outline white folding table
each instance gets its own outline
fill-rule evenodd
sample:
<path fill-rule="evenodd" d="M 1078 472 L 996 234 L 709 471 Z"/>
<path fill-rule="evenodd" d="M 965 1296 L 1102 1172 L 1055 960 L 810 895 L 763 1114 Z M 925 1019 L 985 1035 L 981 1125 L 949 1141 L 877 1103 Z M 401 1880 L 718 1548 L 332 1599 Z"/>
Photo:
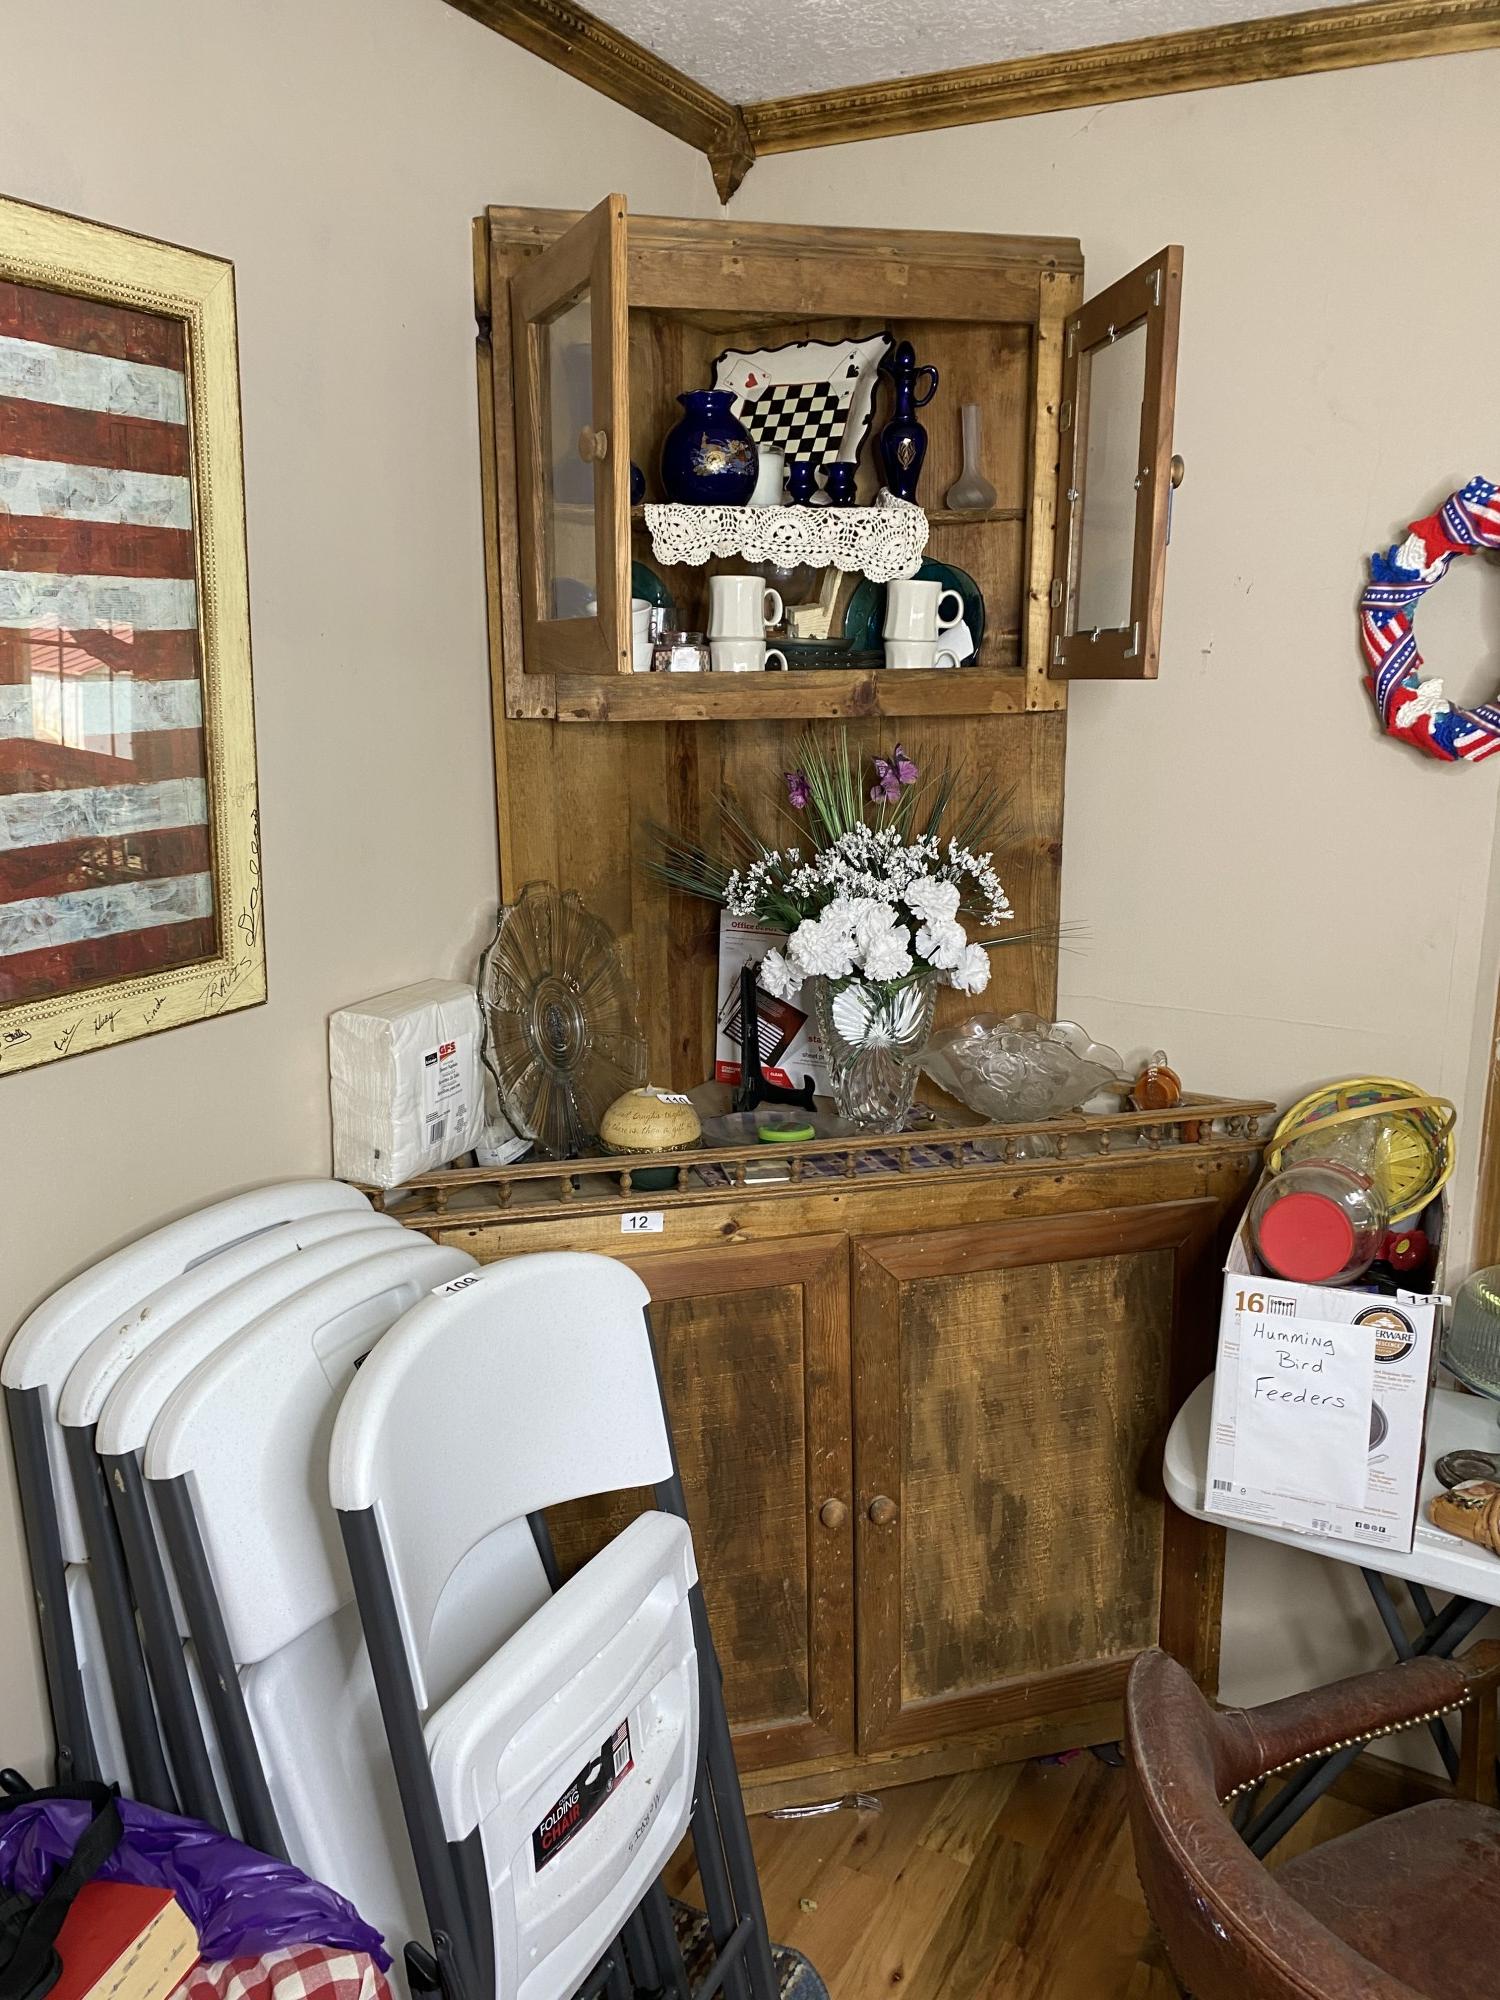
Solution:
<path fill-rule="evenodd" d="M 1440 1456 L 1461 1449 L 1500 1453 L 1500 1412 L 1490 1400 L 1440 1388 L 1434 1390 L 1429 1408 L 1424 1469 L 1413 1550 L 1408 1554 L 1211 1514 L 1204 1505 L 1214 1379 L 1210 1375 L 1187 1400 L 1170 1429 L 1163 1465 L 1164 1485 L 1172 1502 L 1193 1517 L 1359 1567 L 1398 1659 L 1452 1656 L 1491 1609 L 1500 1604 L 1500 1558 L 1433 1527 L 1427 1519 L 1428 1502 L 1442 1489 L 1434 1468 Z M 1351 1746 L 1306 1767 L 1259 1813 L 1245 1815 L 1242 1831 L 1255 1852 L 1265 1854 L 1360 1754 L 1360 1746 Z M 1450 1776 L 1456 1775 L 1459 1757 L 1443 1721 L 1428 1725 Z M 1392 1591 L 1394 1583 L 1404 1585 L 1421 1625 L 1415 1639 L 1407 1633 Z M 1434 1591 L 1450 1599 L 1440 1610 L 1433 1606 Z"/>

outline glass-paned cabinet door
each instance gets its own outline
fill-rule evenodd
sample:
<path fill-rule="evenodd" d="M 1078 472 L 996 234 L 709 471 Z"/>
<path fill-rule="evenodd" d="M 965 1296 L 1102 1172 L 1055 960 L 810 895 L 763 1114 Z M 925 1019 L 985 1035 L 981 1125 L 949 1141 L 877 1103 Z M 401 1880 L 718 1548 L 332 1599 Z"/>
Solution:
<path fill-rule="evenodd" d="M 614 194 L 521 268 L 511 280 L 524 658 L 528 672 L 607 674 L 630 671 L 630 557 L 626 210 L 624 198 Z"/>
<path fill-rule="evenodd" d="M 1150 678 L 1157 674 L 1172 490 L 1182 477 L 1181 461 L 1173 457 L 1173 426 L 1182 268 L 1182 248 L 1172 245 L 1082 306 L 1066 323 L 1060 424 L 1061 438 L 1049 672 L 1053 678 Z"/>

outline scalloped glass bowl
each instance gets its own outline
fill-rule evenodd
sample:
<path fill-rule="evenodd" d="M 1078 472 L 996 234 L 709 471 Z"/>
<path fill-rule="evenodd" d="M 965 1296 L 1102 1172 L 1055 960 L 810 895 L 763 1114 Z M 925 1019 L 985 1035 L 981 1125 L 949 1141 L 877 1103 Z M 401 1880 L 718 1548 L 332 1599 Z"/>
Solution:
<path fill-rule="evenodd" d="M 1116 1050 L 1094 1042 L 1076 1022 L 1048 1021 L 1023 1011 L 1003 1018 L 977 1015 L 934 1037 L 924 1052 L 920 1067 L 943 1089 L 989 1121 L 1001 1123 L 1037 1120 L 1078 1109 L 1101 1092 L 1123 1090 L 1122 1059 Z"/>

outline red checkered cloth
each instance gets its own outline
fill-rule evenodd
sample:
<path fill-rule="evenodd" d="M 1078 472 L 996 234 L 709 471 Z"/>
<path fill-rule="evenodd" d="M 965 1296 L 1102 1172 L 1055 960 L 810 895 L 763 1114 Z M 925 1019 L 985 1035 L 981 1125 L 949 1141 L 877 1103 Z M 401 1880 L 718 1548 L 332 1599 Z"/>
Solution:
<path fill-rule="evenodd" d="M 196 1964 L 176 1988 L 170 2000 L 392 2000 L 388 1981 L 368 1954 L 317 1945 L 306 1945 L 273 1951 L 260 1956 Z"/>

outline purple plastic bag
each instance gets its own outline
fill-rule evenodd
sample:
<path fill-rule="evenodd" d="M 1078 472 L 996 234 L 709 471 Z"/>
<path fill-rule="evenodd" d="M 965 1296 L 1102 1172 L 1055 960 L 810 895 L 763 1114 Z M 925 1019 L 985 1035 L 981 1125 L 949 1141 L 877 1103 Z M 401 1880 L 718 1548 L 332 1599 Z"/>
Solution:
<path fill-rule="evenodd" d="M 383 1972 L 391 1964 L 380 1933 L 365 1923 L 346 1899 L 289 1864 L 267 1856 L 198 1821 L 169 1814 L 123 1796 L 118 1800 L 124 1839 L 99 1872 L 101 1878 L 170 1889 L 195 1926 L 202 1958 L 211 1962 L 256 1955 L 299 1944 L 320 1944 L 369 1954 Z M 36 1901 L 57 1872 L 69 1860 L 94 1811 L 86 1800 L 22 1798 L 7 1807 L 0 1801 L 0 1885 Z"/>

